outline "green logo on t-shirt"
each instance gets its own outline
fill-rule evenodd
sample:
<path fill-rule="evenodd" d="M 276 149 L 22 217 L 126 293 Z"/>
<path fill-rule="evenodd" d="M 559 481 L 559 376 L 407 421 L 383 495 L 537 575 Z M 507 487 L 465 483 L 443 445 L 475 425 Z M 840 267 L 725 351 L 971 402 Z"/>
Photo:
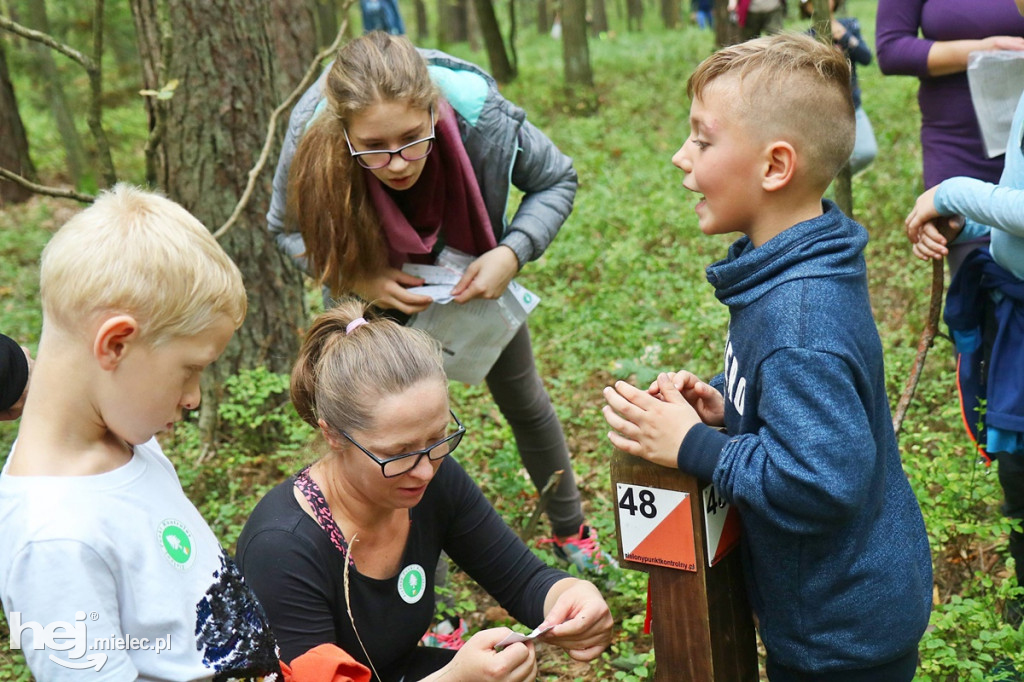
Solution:
<path fill-rule="evenodd" d="M 424 593 L 426 585 L 426 575 L 424 570 L 419 564 L 413 564 L 404 568 L 400 574 L 398 581 L 398 592 L 402 599 L 407 603 L 412 604 L 418 602 Z"/>
<path fill-rule="evenodd" d="M 192 563 L 194 559 L 192 537 L 190 532 L 180 521 L 168 519 L 162 522 L 159 530 L 162 546 L 167 556 L 175 567 L 183 569 L 188 568 Z"/>

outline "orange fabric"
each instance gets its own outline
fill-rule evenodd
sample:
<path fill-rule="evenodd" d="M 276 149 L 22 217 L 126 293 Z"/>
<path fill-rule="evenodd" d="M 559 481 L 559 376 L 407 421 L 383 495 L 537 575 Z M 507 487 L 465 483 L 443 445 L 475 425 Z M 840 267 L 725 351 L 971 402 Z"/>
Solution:
<path fill-rule="evenodd" d="M 962 353 L 957 353 L 956 364 L 956 374 L 957 378 L 956 385 L 962 421 L 963 425 L 968 436 L 974 445 L 986 466 L 991 466 L 992 460 L 987 453 L 984 445 L 978 442 L 975 438 L 969 423 L 962 386 L 960 379 L 961 369 L 961 364 L 963 357 Z"/>
<path fill-rule="evenodd" d="M 293 660 L 290 666 L 281 660 L 280 665 L 285 682 L 371 682 L 371 674 L 369 669 L 357 661 L 349 654 L 334 644 L 326 643 L 317 646 Z"/>

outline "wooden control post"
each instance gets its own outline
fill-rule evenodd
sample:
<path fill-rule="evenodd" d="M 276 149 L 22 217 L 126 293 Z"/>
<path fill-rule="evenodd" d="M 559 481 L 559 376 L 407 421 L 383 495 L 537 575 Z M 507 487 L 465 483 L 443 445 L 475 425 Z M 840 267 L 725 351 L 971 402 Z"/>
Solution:
<path fill-rule="evenodd" d="M 711 484 L 700 484 L 694 477 L 615 451 L 611 469 L 612 491 L 617 502 L 616 523 L 620 561 L 624 567 L 649 573 L 652 627 L 656 660 L 655 682 L 756 682 L 759 677 L 753 621 L 745 590 L 738 548 L 730 551 L 739 535 L 735 510 L 718 497 Z"/>

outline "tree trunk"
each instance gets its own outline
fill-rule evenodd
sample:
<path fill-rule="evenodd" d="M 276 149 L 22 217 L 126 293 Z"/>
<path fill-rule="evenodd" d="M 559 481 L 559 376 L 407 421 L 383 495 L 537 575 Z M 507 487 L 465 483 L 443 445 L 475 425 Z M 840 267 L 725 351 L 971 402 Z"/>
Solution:
<path fill-rule="evenodd" d="M 151 125 L 167 128 L 155 151 L 157 182 L 164 191 L 212 229 L 219 227 L 233 210 L 262 145 L 269 117 L 276 104 L 273 46 L 268 34 L 269 6 L 260 0 L 131 0 L 138 31 L 140 53 L 148 79 L 166 68 L 167 75 L 181 81 L 173 97 L 151 108 Z M 204 397 L 200 422 L 207 445 L 216 434 L 216 411 L 224 378 L 242 369 L 263 366 L 275 372 L 288 372 L 296 355 L 305 313 L 301 275 L 278 249 L 266 229 L 264 212 L 269 198 L 269 174 L 257 186 L 238 223 L 224 235 L 220 242 L 242 271 L 249 300 L 247 319 L 219 361 L 203 374 Z M 160 16 L 167 16 L 167 27 L 156 26 Z M 146 88 L 158 88 L 158 82 L 146 81 Z M 167 38 L 153 42 L 153 38 L 164 34 Z"/>
<path fill-rule="evenodd" d="M 673 29 L 679 27 L 681 14 L 680 9 L 680 0 L 661 0 L 661 10 L 663 22 L 666 28 Z"/>
<path fill-rule="evenodd" d="M 89 166 L 81 139 L 76 128 L 51 48 L 42 45 L 34 41 L 30 41 L 30 47 L 35 54 L 41 75 L 44 81 L 43 86 L 47 93 L 57 129 L 64 146 L 68 171 L 73 183 L 78 189 L 95 190 L 95 180 L 89 170 Z M 51 35 L 45 0 L 34 0 L 27 3 L 31 27 L 46 34 Z"/>
<path fill-rule="evenodd" d="M 737 43 L 740 39 L 740 28 L 730 15 L 728 8 L 728 0 L 714 0 L 713 16 L 716 45 L 720 48 Z"/>
<path fill-rule="evenodd" d="M 3 42 L 0 40 L 0 140 L 5 141 L 0 146 L 0 166 L 30 180 L 35 178 L 35 169 L 29 156 L 27 136 L 21 119 L 7 65 Z M 0 207 L 10 203 L 19 203 L 25 201 L 32 196 L 32 192 L 21 186 L 10 181 L 0 180 Z"/>
<path fill-rule="evenodd" d="M 507 83 L 513 81 L 517 74 L 509 59 L 494 8 L 492 0 L 474 0 L 476 12 L 482 36 L 488 55 L 491 75 L 500 83 Z"/>
<path fill-rule="evenodd" d="M 416 28 L 417 43 L 422 43 L 426 41 L 429 36 L 428 19 L 426 7 L 424 0 L 415 0 L 415 6 Z"/>
<path fill-rule="evenodd" d="M 468 21 L 468 0 L 438 0 L 438 39 L 442 46 L 452 43 L 467 42 L 469 38 Z"/>
<path fill-rule="evenodd" d="M 563 57 L 565 73 L 566 90 L 572 107 L 579 112 L 589 114 L 595 112 L 597 108 L 588 44 L 586 20 L 586 0 L 563 0 L 561 4 Z"/>
<path fill-rule="evenodd" d="M 627 0 L 627 28 L 631 31 L 642 31 L 642 22 L 644 10 L 643 0 Z"/>
<path fill-rule="evenodd" d="M 551 28 L 549 13 L 547 0 L 537 0 L 536 5 L 536 13 L 538 34 L 543 35 L 548 33 Z"/>
<path fill-rule="evenodd" d="M 834 198 L 838 206 L 844 213 L 852 218 L 854 215 L 852 193 L 852 172 L 848 162 L 840 171 L 832 184 Z M 830 6 L 828 0 L 813 0 L 813 6 L 812 23 L 817 39 L 828 47 L 833 45 L 830 21 Z"/>
<path fill-rule="evenodd" d="M 339 25 L 338 9 L 335 0 L 313 0 L 316 20 L 316 27 L 318 39 L 317 43 L 320 48 L 325 47 L 333 43 L 338 31 Z"/>
<path fill-rule="evenodd" d="M 467 4 L 467 29 L 469 46 L 472 52 L 479 52 L 482 39 L 481 31 L 477 15 L 475 0 Z"/>
<path fill-rule="evenodd" d="M 281 101 L 291 93 L 301 80 L 318 51 L 318 46 L 315 22 L 315 9 L 310 2 L 301 0 L 273 0 L 270 4 L 271 20 L 269 26 L 276 58 L 275 67 L 277 100 Z M 282 117 L 287 121 L 287 113 Z"/>
<path fill-rule="evenodd" d="M 591 32 L 594 37 L 599 37 L 602 33 L 606 33 L 609 29 L 607 12 L 605 0 L 592 0 L 592 8 Z"/>

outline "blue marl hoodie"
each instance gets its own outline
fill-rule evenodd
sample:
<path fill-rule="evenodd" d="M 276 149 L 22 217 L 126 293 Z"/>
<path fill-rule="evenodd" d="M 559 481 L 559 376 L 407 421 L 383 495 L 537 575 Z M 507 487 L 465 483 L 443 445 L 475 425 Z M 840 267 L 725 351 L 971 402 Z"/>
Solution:
<path fill-rule="evenodd" d="M 868 238 L 865 230 L 828 201 L 823 216 L 797 224 L 756 249 L 745 236 L 731 246 L 727 258 L 708 267 L 706 276 L 731 314 L 724 373 L 711 382 L 726 396 L 726 435 L 704 425 L 692 429 L 679 449 L 678 467 L 714 484 L 741 513 L 747 585 L 768 653 L 781 665 L 817 674 L 878 666 L 915 650 L 929 619 L 932 588 L 931 562 L 922 515 L 901 466 L 886 393 L 882 348 L 870 307 L 863 250 Z"/>

